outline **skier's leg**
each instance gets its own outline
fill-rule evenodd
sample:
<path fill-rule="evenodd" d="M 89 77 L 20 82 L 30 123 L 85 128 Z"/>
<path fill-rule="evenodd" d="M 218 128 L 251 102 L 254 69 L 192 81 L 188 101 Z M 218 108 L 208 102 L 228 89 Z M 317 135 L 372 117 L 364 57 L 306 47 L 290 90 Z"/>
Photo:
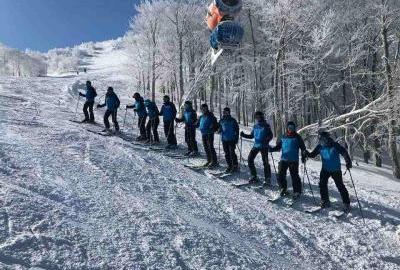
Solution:
<path fill-rule="evenodd" d="M 89 106 L 89 102 L 85 102 L 83 108 L 84 118 L 85 116 L 84 121 L 88 121 L 90 120 L 88 110 Z"/>
<path fill-rule="evenodd" d="M 232 169 L 233 165 L 232 162 L 232 158 L 230 152 L 230 147 L 229 142 L 224 142 L 223 140 L 222 144 L 223 146 L 223 150 L 225 155 L 225 159 L 227 163 L 228 167 L 228 169 Z"/>
<path fill-rule="evenodd" d="M 207 158 L 207 162 L 210 163 L 212 162 L 212 157 L 209 145 L 209 140 L 208 135 L 203 135 L 202 138 L 202 140 L 204 148 Z"/>
<path fill-rule="evenodd" d="M 151 135 L 152 123 L 153 120 L 149 120 L 146 125 L 146 135 L 147 139 L 151 141 L 152 137 Z"/>
<path fill-rule="evenodd" d="M 262 159 L 264 168 L 265 182 L 269 184 L 270 184 L 271 180 L 271 170 L 268 158 L 268 150 L 269 149 L 265 148 L 261 150 L 262 155 Z"/>
<path fill-rule="evenodd" d="M 286 178 L 288 166 L 288 162 L 282 160 L 279 162 L 278 169 L 278 182 L 281 190 L 287 191 L 287 180 Z"/>
<path fill-rule="evenodd" d="M 93 113 L 94 102 L 90 102 L 88 107 L 89 111 L 89 120 L 92 124 L 93 123 L 95 122 L 94 111 Z"/>
<path fill-rule="evenodd" d="M 295 193 L 302 193 L 302 186 L 301 179 L 299 175 L 299 163 L 297 162 L 290 162 L 289 165 L 289 170 L 291 177 L 292 181 L 293 191 Z"/>
<path fill-rule="evenodd" d="M 112 114 L 112 120 L 116 131 L 119 131 L 119 126 L 117 118 L 117 110 L 115 110 Z"/>
<path fill-rule="evenodd" d="M 194 152 L 198 152 L 198 145 L 196 139 L 196 128 L 194 127 L 190 127 L 191 132 L 190 135 L 191 133 L 190 140 L 191 138 L 192 147 Z"/>
<path fill-rule="evenodd" d="M 156 117 L 153 122 L 153 128 L 152 126 L 154 139 L 155 142 L 159 142 L 158 125 L 159 127 L 159 119 L 160 118 Z"/>
<path fill-rule="evenodd" d="M 186 125 L 185 127 L 185 143 L 187 144 L 188 152 L 192 152 L 193 151 L 192 149 L 192 145 L 190 141 L 190 138 L 189 129 Z"/>
<path fill-rule="evenodd" d="M 107 129 L 111 128 L 110 127 L 109 118 L 112 113 L 111 111 L 107 110 L 106 111 L 104 115 L 104 120 L 103 118 L 105 127 Z"/>
<path fill-rule="evenodd" d="M 260 150 L 256 148 L 253 148 L 250 152 L 248 158 L 248 164 L 252 177 L 257 177 L 257 173 L 256 168 L 254 162 L 255 159 Z"/>
<path fill-rule="evenodd" d="M 209 135 L 209 140 L 210 146 L 209 146 L 211 151 L 212 163 L 214 165 L 218 164 L 218 161 L 216 151 L 214 145 L 214 133 L 213 133 Z"/>
<path fill-rule="evenodd" d="M 350 199 L 348 191 L 344 184 L 343 180 L 342 173 L 341 171 L 333 173 L 332 174 L 332 178 L 334 179 L 336 187 L 337 187 L 341 195 L 342 200 L 344 204 L 350 204 Z"/>
<path fill-rule="evenodd" d="M 240 168 L 239 167 L 238 162 L 238 158 L 236 152 L 236 143 L 234 142 L 233 141 L 230 145 L 230 153 L 232 162 L 232 166 L 236 169 Z"/>
<path fill-rule="evenodd" d="M 142 139 L 147 139 L 146 132 L 146 123 L 147 117 L 143 117 L 143 120 L 141 124 L 140 130 L 141 136 L 144 138 Z"/>
<path fill-rule="evenodd" d="M 170 140 L 172 145 L 177 145 L 177 141 L 175 131 L 175 123 L 173 119 L 171 122 L 170 133 L 171 140 L 170 138 Z"/>
<path fill-rule="evenodd" d="M 328 182 L 330 175 L 330 173 L 324 170 L 321 170 L 320 176 L 320 180 L 319 184 L 320 192 L 322 203 L 326 203 L 329 204 L 329 199 L 328 186 Z"/>

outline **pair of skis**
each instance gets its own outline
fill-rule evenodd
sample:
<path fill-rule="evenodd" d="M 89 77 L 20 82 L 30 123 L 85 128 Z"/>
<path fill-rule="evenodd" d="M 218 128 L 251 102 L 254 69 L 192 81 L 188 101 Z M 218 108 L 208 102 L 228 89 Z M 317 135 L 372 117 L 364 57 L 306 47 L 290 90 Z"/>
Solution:
<path fill-rule="evenodd" d="M 336 219 L 340 219 L 345 217 L 349 215 L 350 213 L 350 211 L 338 210 L 334 210 L 329 212 L 332 212 L 331 216 L 335 217 Z M 306 213 L 311 214 L 315 214 L 320 213 L 326 210 L 328 210 L 329 211 L 329 208 L 315 207 L 308 209 L 305 210 Z"/>

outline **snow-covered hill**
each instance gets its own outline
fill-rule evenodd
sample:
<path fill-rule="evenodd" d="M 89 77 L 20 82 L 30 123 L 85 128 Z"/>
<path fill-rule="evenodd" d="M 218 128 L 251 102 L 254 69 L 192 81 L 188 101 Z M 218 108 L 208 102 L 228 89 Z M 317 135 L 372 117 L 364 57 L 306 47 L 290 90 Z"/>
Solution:
<path fill-rule="evenodd" d="M 171 159 L 161 153 L 147 150 L 116 137 L 103 137 L 86 131 L 84 126 L 70 122 L 75 116 L 77 90 L 88 79 L 92 80 L 101 98 L 107 86 L 113 86 L 125 105 L 133 91 L 129 83 L 129 75 L 124 72 L 127 59 L 123 51 L 113 49 L 110 43 L 103 43 L 87 61 L 89 72 L 79 77 L 71 74 L 55 77 L 25 79 L 5 77 L 0 80 L 0 268 L 5 269 L 336 269 L 400 269 L 400 183 L 392 179 L 390 169 L 364 165 L 354 168 L 353 174 L 366 217 L 366 226 L 362 222 L 348 177 L 344 176 L 352 196 L 353 213 L 345 220 L 337 220 L 326 213 L 312 215 L 304 213 L 303 209 L 314 204 L 307 188 L 304 203 L 291 208 L 267 202 L 270 192 L 264 195 L 253 191 L 248 192 L 233 188 L 229 182 L 241 183 L 246 174 L 223 181 L 191 170 L 183 165 L 189 161 Z M 311 162 L 309 170 L 314 192 L 318 193 L 319 162 Z M 135 137 L 137 130 L 131 128 L 134 115 L 129 115 L 124 130 Z M 331 184 L 334 206 L 340 207 L 337 190 Z M 97 120 L 101 122 L 103 110 L 99 109 L 96 113 Z M 178 131 L 179 142 L 183 143 L 183 129 Z M 243 151 L 248 154 L 251 144 L 246 142 Z M 124 110 L 120 110 L 121 125 Z"/>

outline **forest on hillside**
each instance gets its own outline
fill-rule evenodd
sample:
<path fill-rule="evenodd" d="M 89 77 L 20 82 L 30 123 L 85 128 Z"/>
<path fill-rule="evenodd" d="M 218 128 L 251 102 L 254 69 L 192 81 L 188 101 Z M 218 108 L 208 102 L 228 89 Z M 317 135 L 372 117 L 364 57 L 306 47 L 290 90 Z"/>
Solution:
<path fill-rule="evenodd" d="M 320 126 L 326 126 L 346 145 L 352 154 L 356 153 L 366 160 L 372 159 L 376 166 L 382 166 L 383 157 L 389 157 L 395 177 L 400 179 L 399 134 L 400 99 L 399 88 L 400 26 L 400 2 L 396 0 L 254 0 L 245 2 L 239 20 L 245 28 L 245 38 L 240 47 L 231 55 L 222 58 L 209 75 L 202 79 L 193 99 L 196 108 L 205 101 L 216 113 L 221 113 L 222 107 L 230 106 L 241 123 L 246 125 L 252 122 L 253 111 L 260 110 L 265 112 L 274 128 L 275 135 L 280 136 L 287 120 L 295 120 L 300 128 L 300 132 L 310 138 Z M 182 104 L 187 93 L 203 73 L 204 63 L 209 57 L 209 32 L 205 24 L 207 1 L 189 0 L 185 1 L 160 0 L 156 1 L 143 1 L 137 7 L 137 15 L 131 20 L 130 29 L 126 36 L 126 46 L 131 59 L 130 69 L 139 90 L 154 99 L 157 92 L 166 93 L 172 96 L 175 102 Z"/>

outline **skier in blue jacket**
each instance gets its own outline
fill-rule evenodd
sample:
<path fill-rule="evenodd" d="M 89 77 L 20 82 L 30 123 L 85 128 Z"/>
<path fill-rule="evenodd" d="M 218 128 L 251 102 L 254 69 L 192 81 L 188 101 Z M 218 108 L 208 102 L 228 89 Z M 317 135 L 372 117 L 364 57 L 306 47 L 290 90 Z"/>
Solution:
<path fill-rule="evenodd" d="M 105 98 L 105 102 L 106 103 L 97 105 L 98 108 L 107 107 L 106 111 L 104 115 L 104 122 L 105 128 L 104 132 L 109 132 L 110 128 L 109 117 L 112 116 L 112 121 L 114 125 L 116 133 L 117 132 L 119 131 L 119 125 L 117 119 L 117 112 L 120 105 L 120 101 L 118 97 L 115 93 L 113 88 L 109 87 L 106 94 Z"/>
<path fill-rule="evenodd" d="M 140 136 L 138 136 L 137 140 L 140 141 L 145 141 L 147 140 L 146 129 L 146 125 L 147 113 L 143 98 L 139 93 L 135 93 L 133 96 L 134 100 L 135 98 L 135 103 L 132 105 L 128 105 L 127 104 L 126 109 L 134 109 L 138 116 L 138 127 L 140 132 Z"/>
<path fill-rule="evenodd" d="M 238 158 L 236 154 L 236 146 L 238 142 L 239 138 L 239 126 L 237 121 L 231 115 L 231 111 L 228 107 L 223 109 L 223 117 L 219 123 L 219 130 L 223 146 L 223 149 L 225 154 L 225 158 L 229 168 L 226 169 L 226 173 L 238 172 L 239 170 L 238 162 Z"/>
<path fill-rule="evenodd" d="M 198 154 L 198 148 L 196 138 L 196 130 L 197 114 L 195 110 L 193 108 L 192 102 L 190 101 L 186 101 L 184 105 L 184 110 L 183 114 L 181 118 L 176 118 L 175 120 L 179 123 L 184 122 L 185 124 L 185 142 L 187 143 L 188 149 L 187 153 L 185 153 L 185 156 L 197 156 Z"/>
<path fill-rule="evenodd" d="M 93 112 L 93 108 L 95 100 L 95 98 L 97 95 L 95 88 L 92 85 L 90 81 L 86 81 L 86 93 L 84 94 L 80 92 L 79 91 L 79 95 L 86 98 L 86 101 L 84 105 L 83 110 L 85 118 L 82 122 L 83 123 L 87 122 L 88 123 L 95 123 L 94 113 Z"/>
<path fill-rule="evenodd" d="M 283 138 L 278 139 L 275 147 L 270 147 L 270 152 L 281 151 L 281 160 L 279 164 L 278 181 L 280 188 L 280 195 L 284 196 L 288 195 L 287 188 L 287 183 L 286 176 L 288 168 L 289 170 L 292 181 L 293 189 L 293 199 L 298 199 L 302 192 L 302 186 L 301 179 L 299 175 L 299 150 L 301 150 L 303 164 L 305 161 L 305 154 L 306 148 L 304 142 L 302 138 L 296 131 L 296 126 L 294 122 L 288 121 L 286 129 L 286 133 L 281 137 Z"/>
<path fill-rule="evenodd" d="M 345 186 L 343 181 L 341 168 L 340 155 L 344 157 L 346 163 L 346 167 L 348 170 L 352 168 L 352 162 L 350 157 L 346 149 L 332 139 L 327 131 L 321 130 L 319 133 L 319 142 L 315 149 L 310 153 L 306 152 L 306 156 L 312 158 L 316 157 L 317 155 L 321 155 L 322 164 L 322 168 L 320 174 L 320 180 L 319 184 L 321 197 L 321 207 L 324 208 L 330 207 L 330 203 L 328 189 L 328 181 L 330 177 L 332 177 L 338 189 L 344 204 L 344 211 L 350 211 L 350 199 L 348 191 Z"/>
<path fill-rule="evenodd" d="M 166 94 L 163 98 L 164 103 L 161 109 L 160 114 L 163 118 L 164 130 L 165 136 L 167 137 L 167 141 L 168 145 L 167 148 L 174 148 L 177 146 L 177 142 L 174 129 L 175 120 L 177 113 L 177 111 L 175 105 L 170 101 L 170 97 Z"/>
<path fill-rule="evenodd" d="M 264 186 L 271 186 L 271 171 L 269 163 L 268 158 L 269 143 L 273 137 L 271 129 L 268 123 L 266 122 L 265 117 L 263 112 L 258 111 L 254 114 L 256 122 L 250 135 L 243 132 L 240 133 L 241 137 L 249 139 L 254 139 L 254 144 L 248 158 L 248 165 L 252 176 L 249 183 L 252 184 L 259 182 L 255 165 L 254 161 L 259 152 L 261 153 L 263 162 L 264 169 L 265 181 Z"/>
<path fill-rule="evenodd" d="M 159 143 L 158 127 L 160 122 L 159 117 L 159 111 L 157 106 L 156 103 L 148 99 L 144 103 L 147 110 L 147 114 L 149 118 L 148 123 L 147 121 L 146 129 L 147 143 Z M 152 135 L 153 132 L 153 137 Z"/>
<path fill-rule="evenodd" d="M 214 168 L 218 166 L 218 162 L 216 153 L 214 145 L 214 134 L 218 129 L 218 122 L 216 118 L 212 112 L 210 112 L 207 104 L 203 104 L 201 107 L 202 114 L 197 122 L 196 127 L 200 129 L 202 136 L 203 145 L 206 153 L 207 159 L 207 163 L 203 167 Z"/>

